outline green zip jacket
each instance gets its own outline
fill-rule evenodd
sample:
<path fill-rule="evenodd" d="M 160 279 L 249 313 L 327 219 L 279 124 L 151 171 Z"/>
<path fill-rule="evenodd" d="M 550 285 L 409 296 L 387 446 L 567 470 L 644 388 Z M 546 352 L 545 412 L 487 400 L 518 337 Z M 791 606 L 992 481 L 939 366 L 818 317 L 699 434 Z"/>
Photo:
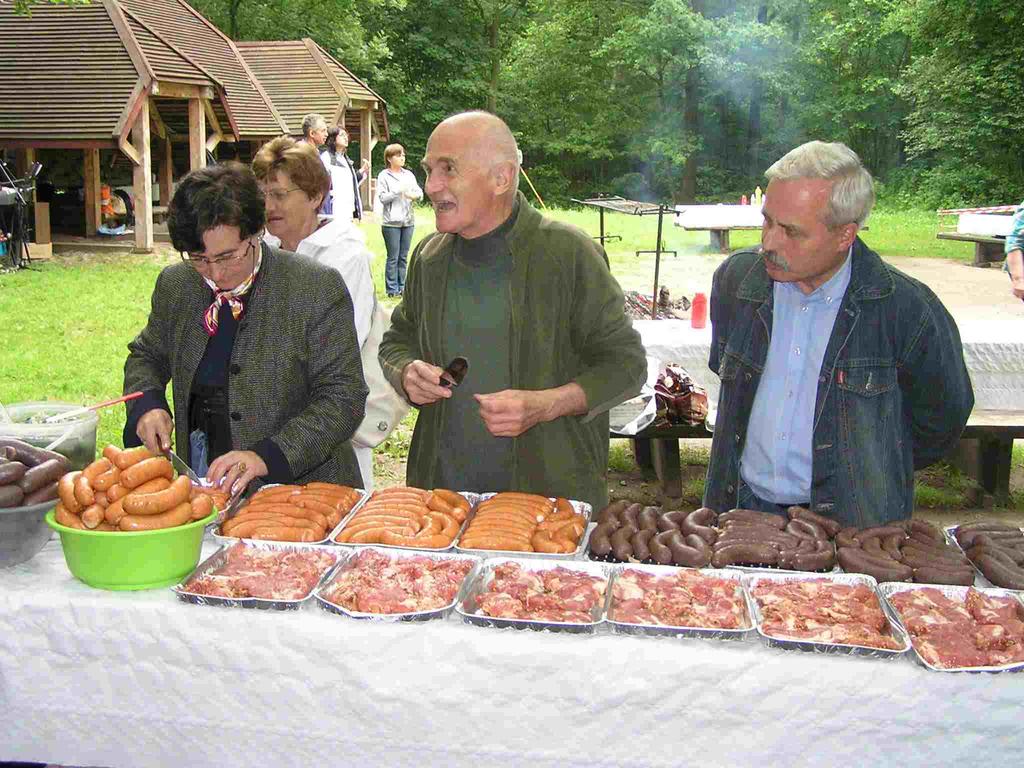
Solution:
<path fill-rule="evenodd" d="M 512 490 L 578 499 L 592 504 L 595 513 L 608 504 L 607 469 L 609 438 L 608 409 L 637 394 L 646 379 L 646 355 L 638 334 L 625 314 L 622 290 L 611 274 L 603 250 L 578 228 L 545 218 L 529 205 L 520 192 L 518 217 L 507 239 L 513 261 L 510 284 L 512 388 L 524 390 L 550 389 L 575 381 L 585 392 L 589 410 L 585 415 L 564 417 L 538 425 L 514 439 L 512 489 L 454 489 L 475 491 Z M 444 295 L 456 236 L 437 232 L 420 242 L 410 260 L 403 300 L 392 313 L 392 326 L 385 334 L 378 354 L 384 373 L 399 392 L 403 392 L 402 370 L 416 358 L 443 367 L 459 351 L 446 349 L 442 335 L 444 306 L 437 300 Z M 407 483 L 426 489 L 434 488 L 439 440 L 447 403 L 443 400 L 420 408 L 408 459 Z"/>

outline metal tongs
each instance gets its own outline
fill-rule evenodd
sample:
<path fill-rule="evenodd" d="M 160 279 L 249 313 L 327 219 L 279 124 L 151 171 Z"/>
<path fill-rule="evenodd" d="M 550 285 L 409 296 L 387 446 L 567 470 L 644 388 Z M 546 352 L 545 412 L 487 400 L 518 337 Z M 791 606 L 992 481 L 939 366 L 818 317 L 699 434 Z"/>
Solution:
<path fill-rule="evenodd" d="M 445 367 L 440 376 L 441 380 L 439 385 L 447 387 L 459 387 L 469 369 L 469 363 L 467 359 L 458 355 Z"/>

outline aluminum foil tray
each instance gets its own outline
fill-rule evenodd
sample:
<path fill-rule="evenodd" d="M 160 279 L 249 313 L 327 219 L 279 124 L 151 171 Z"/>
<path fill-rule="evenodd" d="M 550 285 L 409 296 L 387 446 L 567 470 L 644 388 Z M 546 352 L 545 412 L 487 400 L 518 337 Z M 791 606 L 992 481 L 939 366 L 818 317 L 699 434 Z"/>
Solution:
<path fill-rule="evenodd" d="M 314 596 L 320 607 L 325 611 L 351 618 L 381 621 L 424 621 L 445 618 L 460 600 L 474 577 L 480 563 L 479 559 L 473 556 L 439 552 L 430 550 L 417 550 L 411 551 L 405 548 L 389 548 L 369 546 L 357 548 L 346 547 L 343 562 L 314 590 Z M 330 601 L 324 595 L 339 576 L 352 566 L 359 553 L 368 550 L 375 550 L 393 559 L 411 559 L 415 557 L 425 557 L 431 560 L 470 561 L 474 567 L 467 574 L 458 592 L 450 603 L 440 608 L 422 611 L 388 614 L 353 611 Z"/>
<path fill-rule="evenodd" d="M 172 588 L 181 600 L 199 605 L 209 605 L 276 610 L 293 610 L 299 608 L 302 603 L 311 598 L 318 585 L 333 572 L 344 558 L 345 553 L 337 548 L 318 545 L 239 539 L 228 539 L 226 544 L 198 565 L 192 573 Z M 226 562 L 228 550 L 235 546 L 240 546 L 252 549 L 277 552 L 298 551 L 310 551 L 329 554 L 335 563 L 328 568 L 306 596 L 295 600 L 275 600 L 260 598 L 231 598 L 199 594 L 188 591 L 185 585 L 194 578 L 203 576 L 215 570 Z"/>
<path fill-rule="evenodd" d="M 887 602 L 880 597 L 875 579 L 863 574 L 809 574 L 793 572 L 761 572 L 759 573 L 744 573 L 743 580 L 749 596 L 757 631 L 770 647 L 811 652 L 854 655 L 862 655 L 875 658 L 896 658 L 910 649 L 910 639 Z M 892 650 L 849 644 L 828 643 L 799 639 L 780 638 L 765 633 L 762 628 L 763 618 L 755 593 L 756 586 L 762 582 L 814 581 L 825 580 L 835 584 L 848 585 L 865 585 L 870 587 L 890 624 L 892 635 L 901 645 L 900 649 Z"/>
<path fill-rule="evenodd" d="M 740 590 L 746 610 L 747 626 L 735 629 L 689 626 L 655 625 L 616 621 L 612 615 L 615 603 L 614 592 L 614 584 L 625 570 L 639 571 L 660 577 L 671 576 L 685 569 L 674 566 L 624 564 L 614 569 L 608 591 L 611 595 L 608 604 L 607 622 L 613 632 L 625 634 L 725 640 L 741 640 L 749 636 L 754 629 L 754 610 L 751 598 L 743 583 L 743 575 L 737 571 L 725 569 L 697 569 L 703 575 L 734 581 Z"/>
<path fill-rule="evenodd" d="M 489 627 L 543 630 L 587 634 L 593 634 L 604 621 L 611 594 L 609 583 L 613 568 L 607 565 L 586 562 L 541 560 L 536 558 L 501 558 L 484 559 L 475 571 L 472 579 L 468 579 L 461 596 L 454 609 L 466 623 Z M 562 622 L 549 622 L 536 620 L 492 617 L 479 613 L 476 599 L 487 590 L 493 580 L 494 567 L 507 562 L 517 562 L 524 571 L 542 571 L 560 568 L 606 579 L 605 599 L 597 603 L 591 611 L 591 621 L 585 624 Z"/>
<path fill-rule="evenodd" d="M 992 583 L 969 557 L 968 560 L 975 571 L 975 587 L 990 589 L 1002 589 Z M 945 537 L 948 542 L 959 551 L 964 553 L 966 557 L 966 552 L 960 544 L 956 537 L 956 533 L 960 525 L 946 526 L 942 530 Z M 1024 533 L 1024 528 L 1022 528 L 1022 533 Z"/>
<path fill-rule="evenodd" d="M 344 515 L 335 528 L 329 530 L 323 538 L 309 544 L 333 544 L 333 537 L 347 521 L 367 500 L 368 494 L 365 490 L 355 489 L 358 494 L 359 498 L 350 510 Z M 220 525 L 222 521 L 218 521 L 212 532 L 213 538 L 224 545 L 240 539 L 238 537 L 226 536 L 220 533 Z M 241 510 L 241 505 L 237 503 L 231 513 L 225 516 L 225 520 L 235 516 Z M 262 488 L 272 488 L 281 484 L 268 484 Z M 264 540 L 242 539 L 248 541 L 262 541 Z"/>
<path fill-rule="evenodd" d="M 329 543 L 339 546 L 353 548 L 363 548 L 367 547 L 384 548 L 390 550 L 415 552 L 419 553 L 430 552 L 451 552 L 455 547 L 455 543 L 461 535 L 472 513 L 472 509 L 477 502 L 480 494 L 464 491 L 457 492 L 469 501 L 471 507 L 471 511 L 466 520 L 460 525 L 458 533 L 447 547 L 439 548 L 422 548 L 383 544 L 369 544 L 341 542 L 336 541 L 336 536 L 340 534 L 359 509 L 368 501 L 372 494 L 367 495 L 339 524 L 328 536 Z"/>
<path fill-rule="evenodd" d="M 532 558 L 562 560 L 583 560 L 586 551 L 592 514 L 591 505 L 585 502 L 574 500 L 569 501 L 576 512 L 584 516 L 585 528 L 576 549 L 570 553 L 549 553 L 527 552 L 504 550 L 493 550 L 466 548 L 459 545 L 463 531 L 456 540 L 455 550 L 461 553 L 474 554 L 478 556 L 496 556 L 501 555 L 513 558 Z M 477 504 L 498 495 L 492 492 L 479 495 L 463 528 L 464 530 L 475 516 Z M 549 497 L 553 502 L 555 497 Z"/>
<path fill-rule="evenodd" d="M 929 588 L 938 590 L 948 598 L 964 601 L 968 590 L 973 587 L 961 586 L 888 582 L 880 585 L 878 588 L 898 625 L 911 639 L 913 654 L 918 663 L 930 670 L 937 672 L 952 672 L 995 673 L 1024 671 L 1024 662 L 995 666 L 946 668 L 933 665 L 924 659 L 913 644 L 913 638 L 907 630 L 897 609 L 889 602 L 889 598 L 898 593 Z M 1014 598 L 1024 606 L 1024 599 L 1020 593 L 1012 590 L 996 588 L 973 588 L 986 595 Z"/>

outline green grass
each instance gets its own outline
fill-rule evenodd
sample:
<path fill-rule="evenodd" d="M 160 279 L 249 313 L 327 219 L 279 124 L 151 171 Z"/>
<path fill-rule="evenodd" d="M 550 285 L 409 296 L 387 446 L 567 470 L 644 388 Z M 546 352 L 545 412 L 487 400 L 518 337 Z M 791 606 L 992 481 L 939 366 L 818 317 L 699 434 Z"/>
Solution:
<path fill-rule="evenodd" d="M 0 324 L 5 342 L 0 347 L 0 402 L 7 404 L 33 400 L 57 400 L 88 405 L 120 395 L 127 344 L 145 323 L 158 271 L 178 258 L 168 248 L 155 255 L 103 255 L 87 253 L 56 257 L 36 264 L 32 269 L 0 274 Z M 884 256 L 939 256 L 969 261 L 972 257 L 969 245 L 935 240 L 937 220 L 931 213 L 880 211 L 873 215 L 866 241 Z M 635 256 L 635 251 L 653 248 L 657 225 L 656 218 L 606 213 L 606 233 L 620 235 L 623 239 L 606 244 L 613 272 L 625 287 L 650 292 L 653 282 L 654 256 Z M 678 250 L 679 256 L 662 258 L 662 281 L 693 295 L 685 276 L 696 260 L 722 261 L 722 255 L 711 251 L 707 232 L 686 232 L 672 225 L 671 217 L 666 217 L 662 240 L 666 248 Z M 379 295 L 383 294 L 385 249 L 379 227 L 367 221 L 361 225 L 373 256 L 372 271 Z M 125 411 L 119 406 L 101 411 L 97 444 L 120 443 Z M 380 450 L 396 458 L 406 455 L 416 412 L 412 412 Z M 597 210 L 547 210 L 548 215 L 578 225 L 594 236 L 598 230 Z M 423 205 L 416 209 L 417 222 L 413 245 L 434 230 L 433 210 Z M 609 466 L 623 470 L 633 464 L 628 449 L 613 447 Z M 684 465 L 707 465 L 707 450 L 683 448 Z M 756 244 L 758 232 L 737 232 L 732 237 L 733 248 Z M 1024 466 L 1024 447 L 1015 448 L 1015 464 Z M 686 492 L 699 499 L 696 486 Z M 384 301 L 392 307 L 397 300 Z"/>

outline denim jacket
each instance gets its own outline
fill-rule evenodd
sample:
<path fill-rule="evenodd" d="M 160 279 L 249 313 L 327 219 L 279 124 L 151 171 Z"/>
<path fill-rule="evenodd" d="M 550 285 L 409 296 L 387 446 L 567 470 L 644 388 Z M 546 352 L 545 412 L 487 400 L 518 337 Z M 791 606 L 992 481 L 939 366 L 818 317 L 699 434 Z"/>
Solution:
<path fill-rule="evenodd" d="M 941 459 L 957 442 L 975 402 L 956 323 L 930 289 L 885 263 L 858 238 L 853 246 L 851 279 L 830 336 L 818 381 L 812 438 L 811 508 L 848 526 L 866 527 L 912 516 L 914 471 Z M 703 504 L 720 512 L 735 506 L 741 456 L 752 406 L 767 356 L 773 316 L 773 288 L 759 254 L 743 250 L 732 255 L 715 271 L 711 299 L 712 339 L 709 366 L 721 379 L 719 405 Z"/>

